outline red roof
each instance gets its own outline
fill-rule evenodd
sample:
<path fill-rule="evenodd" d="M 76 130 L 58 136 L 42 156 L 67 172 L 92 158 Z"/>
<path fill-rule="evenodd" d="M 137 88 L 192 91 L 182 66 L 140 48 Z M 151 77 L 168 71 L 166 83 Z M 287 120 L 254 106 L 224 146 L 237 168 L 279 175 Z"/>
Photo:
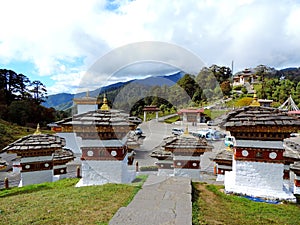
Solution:
<path fill-rule="evenodd" d="M 178 114 L 187 113 L 203 113 L 204 111 L 204 109 L 182 109 L 180 110 L 179 110 Z"/>
<path fill-rule="evenodd" d="M 158 109 L 155 105 L 153 106 L 145 106 L 143 110 L 146 111 L 160 111 L 159 107 Z"/>
<path fill-rule="evenodd" d="M 289 111 L 288 114 L 300 114 L 300 110 L 296 110 L 298 111 Z"/>

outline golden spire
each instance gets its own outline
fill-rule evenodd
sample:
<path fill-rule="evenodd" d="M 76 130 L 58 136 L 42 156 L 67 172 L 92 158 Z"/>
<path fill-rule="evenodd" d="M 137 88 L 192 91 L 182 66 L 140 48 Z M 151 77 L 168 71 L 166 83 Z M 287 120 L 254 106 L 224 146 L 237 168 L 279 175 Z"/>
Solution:
<path fill-rule="evenodd" d="M 109 110 L 110 109 L 108 105 L 108 100 L 107 102 L 106 94 L 104 94 L 103 101 L 103 103 L 100 109 L 103 110 Z"/>
<path fill-rule="evenodd" d="M 37 125 L 36 132 L 35 130 L 34 135 L 40 135 L 41 133 L 39 123 Z"/>
<path fill-rule="evenodd" d="M 186 128 L 184 132 L 184 135 L 189 135 L 188 125 L 186 125 Z"/>
<path fill-rule="evenodd" d="M 187 138 L 196 138 L 190 134 L 189 131 L 188 125 L 187 124 L 183 134 L 180 136 Z"/>
<path fill-rule="evenodd" d="M 254 90 L 253 100 L 251 104 L 249 105 L 255 107 L 259 107 L 260 106 L 260 102 L 259 104 L 257 96 L 256 93 L 256 91 Z"/>

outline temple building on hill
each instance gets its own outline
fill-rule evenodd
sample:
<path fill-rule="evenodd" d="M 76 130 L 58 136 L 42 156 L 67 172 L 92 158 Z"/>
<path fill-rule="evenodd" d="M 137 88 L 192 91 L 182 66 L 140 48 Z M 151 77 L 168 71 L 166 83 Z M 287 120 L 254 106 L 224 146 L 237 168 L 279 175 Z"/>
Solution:
<path fill-rule="evenodd" d="M 15 161 L 13 166 L 18 167 L 21 174 L 21 180 L 19 186 L 23 186 L 31 184 L 36 184 L 46 182 L 51 182 L 59 179 L 63 177 L 63 175 L 67 173 L 66 167 L 66 163 L 74 159 L 72 151 L 63 148 L 65 144 L 65 140 L 55 135 L 45 134 L 41 134 L 38 129 L 33 135 L 29 135 L 22 138 L 10 144 L 2 150 L 2 152 L 13 153 L 17 154 L 20 159 Z"/>
<path fill-rule="evenodd" d="M 63 135 L 64 133 L 75 134 L 75 139 L 79 139 L 82 164 L 82 178 L 77 186 L 101 185 L 107 183 L 128 183 L 135 179 L 135 167 L 128 165 L 133 163 L 134 154 L 133 150 L 137 148 L 139 144 L 134 138 L 129 136 L 130 131 L 135 130 L 141 120 L 136 120 L 133 122 L 129 119 L 129 115 L 119 110 L 112 109 L 108 106 L 106 96 L 104 96 L 103 103 L 100 109 L 74 115 L 72 119 L 59 122 L 59 126 L 61 127 L 60 135 Z"/>
<path fill-rule="evenodd" d="M 194 123 L 194 124 L 206 122 L 205 121 L 204 109 L 200 109 L 190 108 L 188 109 L 183 109 L 179 110 L 177 114 L 179 115 L 182 122 L 185 123 Z"/>
<path fill-rule="evenodd" d="M 233 86 L 236 86 L 243 85 L 247 82 L 249 82 L 251 84 L 255 82 L 256 82 L 257 77 L 256 76 L 250 69 L 246 69 L 244 70 L 240 73 L 235 74 L 233 78 Z"/>
<path fill-rule="evenodd" d="M 158 175 L 162 175 L 181 176 L 189 177 L 193 179 L 199 180 L 201 179 L 200 172 L 200 158 L 204 153 L 212 150 L 212 146 L 203 138 L 198 138 L 190 135 L 186 129 L 185 133 L 180 136 L 172 136 L 165 138 L 162 144 L 154 149 L 150 156 L 158 159 L 158 162 L 156 164 L 158 167 Z"/>
<path fill-rule="evenodd" d="M 228 114 L 225 125 L 227 131 L 230 131 L 231 135 L 235 137 L 235 142 L 233 148 L 232 172 L 225 172 L 225 191 L 228 193 L 235 193 L 248 195 L 258 197 L 295 201 L 295 198 L 291 191 L 284 184 L 284 180 L 285 160 L 284 155 L 285 149 L 283 145 L 283 139 L 288 138 L 290 133 L 297 132 L 300 128 L 300 122 L 298 118 L 289 115 L 285 112 L 277 109 L 266 107 L 260 107 L 255 95 L 252 105 L 244 108 L 238 109 Z"/>

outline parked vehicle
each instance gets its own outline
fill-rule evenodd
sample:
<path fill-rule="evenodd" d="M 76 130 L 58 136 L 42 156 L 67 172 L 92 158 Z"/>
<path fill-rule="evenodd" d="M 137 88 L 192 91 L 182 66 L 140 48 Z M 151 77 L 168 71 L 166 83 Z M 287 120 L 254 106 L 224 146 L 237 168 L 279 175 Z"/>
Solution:
<path fill-rule="evenodd" d="M 136 130 L 134 131 L 136 135 L 142 135 L 143 133 L 142 129 L 140 128 L 136 128 Z"/>
<path fill-rule="evenodd" d="M 226 135 L 220 131 L 212 129 L 202 129 L 204 130 L 199 130 L 195 132 L 194 132 L 191 134 L 197 137 L 201 137 L 206 139 L 207 140 L 214 140 L 212 141 L 222 140 L 224 139 Z"/>
<path fill-rule="evenodd" d="M 217 124 L 212 120 L 211 120 L 207 122 L 207 125 L 210 126 L 215 126 Z"/>
<path fill-rule="evenodd" d="M 138 117 L 132 116 L 128 118 L 129 121 L 135 123 L 135 124 L 139 124 L 142 123 L 142 119 L 141 119 Z"/>
<path fill-rule="evenodd" d="M 182 135 L 184 133 L 183 129 L 179 128 L 173 128 L 172 130 L 172 134 L 175 135 Z"/>
<path fill-rule="evenodd" d="M 234 146 L 234 142 L 235 140 L 233 136 L 226 136 L 224 141 L 225 145 L 225 146 L 230 147 L 230 148 Z"/>

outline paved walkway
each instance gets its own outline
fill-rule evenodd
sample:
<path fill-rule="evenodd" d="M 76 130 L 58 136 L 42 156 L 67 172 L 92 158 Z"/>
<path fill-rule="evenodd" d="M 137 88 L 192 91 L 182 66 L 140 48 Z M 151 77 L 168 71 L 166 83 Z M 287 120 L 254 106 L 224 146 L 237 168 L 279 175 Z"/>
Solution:
<path fill-rule="evenodd" d="M 112 225 L 181 225 L 188 225 L 192 224 L 192 211 L 191 192 L 192 190 L 191 185 L 191 181 L 189 178 L 177 177 L 168 177 L 149 175 L 141 190 L 136 195 L 131 203 L 126 207 L 120 208 L 111 220 L 109 224 Z"/>

